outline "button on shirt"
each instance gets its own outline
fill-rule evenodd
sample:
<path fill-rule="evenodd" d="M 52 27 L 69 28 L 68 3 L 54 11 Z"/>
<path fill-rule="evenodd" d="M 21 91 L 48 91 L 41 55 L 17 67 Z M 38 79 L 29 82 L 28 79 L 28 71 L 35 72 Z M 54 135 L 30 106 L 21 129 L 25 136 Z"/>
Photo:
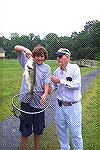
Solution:
<path fill-rule="evenodd" d="M 80 69 L 78 65 L 76 64 L 72 64 L 68 63 L 68 64 L 63 72 L 62 71 L 59 66 L 59 68 L 58 68 L 54 71 L 54 75 L 60 78 L 60 83 L 56 85 L 58 90 L 57 97 L 57 99 L 62 100 L 60 101 L 75 102 L 80 101 L 82 97 L 81 90 L 81 78 Z M 72 79 L 72 81 L 67 81 L 67 77 L 71 77 Z"/>
<path fill-rule="evenodd" d="M 51 70 L 49 65 L 42 63 L 44 64 L 36 64 L 36 87 L 32 90 L 35 92 L 39 95 L 39 97 L 43 94 L 44 90 L 44 84 L 47 83 L 51 83 Z M 23 73 L 22 84 L 20 92 L 21 95 L 20 98 L 21 101 L 28 103 L 27 99 L 23 98 L 25 97 L 23 93 L 28 93 L 28 89 L 27 87 L 26 80 L 24 72 L 25 68 L 25 64 L 27 63 L 28 59 L 25 55 L 25 53 L 20 53 L 19 51 L 18 55 L 18 59 L 21 64 L 21 65 L 23 69 Z M 34 107 L 35 105 L 35 108 L 41 108 L 41 106 L 39 102 L 37 101 L 41 100 L 36 96 L 36 99 L 35 96 L 33 102 L 31 99 L 30 106 Z"/>

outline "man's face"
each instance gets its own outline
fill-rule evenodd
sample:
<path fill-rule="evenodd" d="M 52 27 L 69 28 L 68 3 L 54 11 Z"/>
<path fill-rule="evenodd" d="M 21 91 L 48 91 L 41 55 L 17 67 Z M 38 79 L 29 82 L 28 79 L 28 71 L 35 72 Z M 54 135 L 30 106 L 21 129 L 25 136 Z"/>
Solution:
<path fill-rule="evenodd" d="M 57 58 L 58 63 L 60 66 L 64 66 L 67 65 L 70 60 L 70 56 L 66 55 L 62 54 L 64 55 L 58 55 Z"/>
<path fill-rule="evenodd" d="M 42 55 L 38 55 L 33 58 L 34 61 L 38 64 L 43 64 L 43 63 L 45 59 L 45 57 L 43 53 Z"/>

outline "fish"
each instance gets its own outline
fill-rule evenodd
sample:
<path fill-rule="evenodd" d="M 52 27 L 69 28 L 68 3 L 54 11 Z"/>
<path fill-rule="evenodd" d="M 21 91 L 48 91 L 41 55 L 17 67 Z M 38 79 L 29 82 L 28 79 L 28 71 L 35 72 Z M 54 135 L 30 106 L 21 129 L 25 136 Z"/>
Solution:
<path fill-rule="evenodd" d="M 26 64 L 25 67 L 25 73 L 26 79 L 26 83 L 28 90 L 28 92 L 32 95 L 33 94 L 33 90 L 36 84 L 36 63 L 31 59 L 29 59 Z"/>

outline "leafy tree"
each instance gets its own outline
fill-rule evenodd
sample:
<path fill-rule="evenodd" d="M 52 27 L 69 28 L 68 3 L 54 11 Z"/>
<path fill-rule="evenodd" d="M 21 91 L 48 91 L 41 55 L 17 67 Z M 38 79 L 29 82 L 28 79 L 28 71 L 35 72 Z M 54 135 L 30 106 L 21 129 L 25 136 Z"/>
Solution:
<path fill-rule="evenodd" d="M 3 47 L 6 52 L 6 57 L 9 58 L 16 58 L 16 54 L 14 50 L 15 45 L 22 45 L 30 49 L 31 50 L 36 46 L 39 44 L 40 44 L 45 47 L 48 51 L 49 55 L 49 59 L 56 59 L 55 55 L 53 54 L 60 48 L 67 48 L 71 51 L 73 59 L 81 59 L 79 58 L 86 59 L 100 59 L 100 22 L 96 20 L 91 21 L 85 23 L 87 24 L 84 26 L 84 30 L 83 30 L 78 33 L 73 31 L 71 37 L 65 36 L 58 37 L 58 35 L 54 33 L 50 33 L 45 36 L 44 39 L 40 39 L 40 36 L 38 35 L 34 35 L 34 33 L 30 33 L 29 35 L 25 35 L 19 36 L 19 34 L 15 33 L 13 33 L 11 34 L 9 39 L 8 39 L 3 36 L 4 37 L 0 37 L 0 47 Z"/>
<path fill-rule="evenodd" d="M 34 36 L 34 39 L 32 41 L 32 47 L 33 45 L 32 49 L 33 48 L 38 45 L 42 43 L 41 42 L 40 35 Z"/>
<path fill-rule="evenodd" d="M 5 38 L 4 37 L 0 37 L 0 47 L 4 46 L 3 45 L 3 42 Z"/>
<path fill-rule="evenodd" d="M 16 54 L 15 50 L 12 50 L 11 54 L 11 58 L 17 58 L 17 52 Z"/>

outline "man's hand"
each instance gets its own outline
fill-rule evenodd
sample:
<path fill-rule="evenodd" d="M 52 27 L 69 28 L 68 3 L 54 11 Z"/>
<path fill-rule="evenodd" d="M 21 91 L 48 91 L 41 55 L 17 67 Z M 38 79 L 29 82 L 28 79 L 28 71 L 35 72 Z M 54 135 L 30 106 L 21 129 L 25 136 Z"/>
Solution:
<path fill-rule="evenodd" d="M 59 83 L 60 83 L 60 79 L 57 77 L 53 75 L 51 78 L 51 81 L 56 84 Z"/>

